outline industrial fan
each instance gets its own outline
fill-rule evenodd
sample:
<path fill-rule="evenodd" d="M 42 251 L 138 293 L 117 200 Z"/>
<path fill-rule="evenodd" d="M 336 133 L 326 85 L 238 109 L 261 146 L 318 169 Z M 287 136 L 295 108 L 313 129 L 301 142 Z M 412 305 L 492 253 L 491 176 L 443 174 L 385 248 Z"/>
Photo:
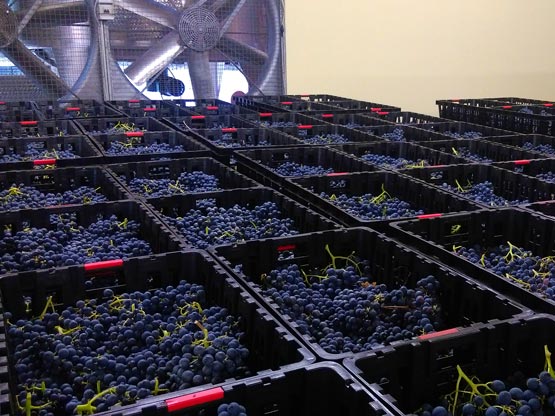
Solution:
<path fill-rule="evenodd" d="M 115 100 L 141 97 L 154 84 L 163 85 L 162 94 L 177 96 L 184 88 L 181 80 L 176 79 L 171 68 L 186 67 L 195 98 L 216 98 L 221 78 L 222 64 L 232 65 L 242 72 L 248 81 L 249 93 L 279 94 L 283 92 L 283 0 L 0 0 L 0 52 L 5 58 L 0 57 L 0 100 L 81 99 L 85 98 Z"/>

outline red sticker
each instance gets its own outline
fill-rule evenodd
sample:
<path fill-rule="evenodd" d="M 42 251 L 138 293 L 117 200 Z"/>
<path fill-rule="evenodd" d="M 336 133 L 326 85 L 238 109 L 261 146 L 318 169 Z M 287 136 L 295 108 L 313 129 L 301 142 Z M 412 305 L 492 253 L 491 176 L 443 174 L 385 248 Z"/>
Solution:
<path fill-rule="evenodd" d="M 271 117 L 272 115 L 272 113 L 270 112 L 266 112 L 262 113 L 259 113 L 259 116 L 262 117 Z"/>
<path fill-rule="evenodd" d="M 37 166 L 44 165 L 49 165 L 56 164 L 56 159 L 38 159 L 33 161 L 33 165 Z"/>
<path fill-rule="evenodd" d="M 425 334 L 418 337 L 419 340 L 424 340 L 431 339 L 439 337 L 446 335 L 454 334 L 459 332 L 460 331 L 456 328 L 452 328 L 446 330 Z"/>
<path fill-rule="evenodd" d="M 103 261 L 97 262 L 84 264 L 84 269 L 87 271 L 99 270 L 111 268 L 118 268 L 123 266 L 123 260 L 121 259 L 117 259 L 113 260 Z"/>
<path fill-rule="evenodd" d="M 135 99 L 128 100 L 128 103 L 140 103 L 140 100 L 136 99 Z"/>
<path fill-rule="evenodd" d="M 435 213 L 433 214 L 428 214 L 418 215 L 417 218 L 420 219 L 429 219 L 441 217 L 444 214 L 440 213 Z"/>
<path fill-rule="evenodd" d="M 305 130 L 313 128 L 313 125 L 298 125 L 298 129 L 302 129 Z"/>
<path fill-rule="evenodd" d="M 552 103 L 544 103 L 543 105 L 546 107 L 552 107 L 555 105 Z"/>
<path fill-rule="evenodd" d="M 376 112 L 376 114 L 381 115 L 388 115 L 389 113 L 390 112 L 378 111 L 380 112 Z"/>
<path fill-rule="evenodd" d="M 332 118 L 335 116 L 332 114 L 322 114 L 322 118 Z"/>
<path fill-rule="evenodd" d="M 23 126 L 36 126 L 38 123 L 38 121 L 20 121 L 20 125 Z"/>
<path fill-rule="evenodd" d="M 67 107 L 66 110 L 66 112 L 80 111 L 81 110 L 80 107 Z"/>
<path fill-rule="evenodd" d="M 288 244 L 290 245 L 285 245 L 279 246 L 277 247 L 277 251 L 281 252 L 282 251 L 287 251 L 296 249 L 296 245 L 294 244 Z"/>
<path fill-rule="evenodd" d="M 209 110 L 217 110 L 220 108 L 217 106 L 207 106 L 206 109 Z"/>
<path fill-rule="evenodd" d="M 530 164 L 530 160 L 515 160 L 514 163 L 516 165 L 525 165 Z"/>
<path fill-rule="evenodd" d="M 144 110 L 142 111 L 147 112 L 155 112 L 156 110 L 156 108 L 154 107 L 147 107 L 142 109 Z"/>
<path fill-rule="evenodd" d="M 224 133 L 233 133 L 237 132 L 237 128 L 223 128 L 220 130 Z"/>
<path fill-rule="evenodd" d="M 283 105 L 291 105 L 294 103 L 291 101 L 284 101 L 280 103 Z"/>
<path fill-rule="evenodd" d="M 207 403 L 218 400 L 223 399 L 224 395 L 224 390 L 220 387 L 215 388 L 202 391 L 195 393 L 188 394 L 178 397 L 170 399 L 165 400 L 168 412 L 173 412 L 185 409 L 194 406 Z"/>
<path fill-rule="evenodd" d="M 371 112 L 378 112 L 382 111 L 382 110 L 381 106 L 380 108 L 376 107 L 372 107 L 371 109 L 370 107 Z"/>
<path fill-rule="evenodd" d="M 326 175 L 331 177 L 335 176 L 340 176 L 349 174 L 349 172 L 333 172 L 335 173 L 330 173 Z"/>
<path fill-rule="evenodd" d="M 123 134 L 128 137 L 143 137 L 144 135 L 144 133 L 140 131 L 136 131 L 138 132 L 127 132 Z"/>
<path fill-rule="evenodd" d="M 203 115 L 195 115 L 190 117 L 192 118 L 190 119 L 195 120 L 201 120 L 205 119 L 205 116 Z"/>
<path fill-rule="evenodd" d="M 504 109 L 510 109 L 514 106 L 510 105 L 506 105 L 501 107 Z"/>

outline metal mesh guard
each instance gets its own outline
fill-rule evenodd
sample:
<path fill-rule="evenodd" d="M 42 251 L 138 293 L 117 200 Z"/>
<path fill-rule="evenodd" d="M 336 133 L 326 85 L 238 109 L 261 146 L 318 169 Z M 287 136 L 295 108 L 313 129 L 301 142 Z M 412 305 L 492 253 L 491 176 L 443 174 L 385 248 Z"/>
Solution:
<path fill-rule="evenodd" d="M 201 52 L 212 49 L 218 43 L 220 36 L 220 27 L 219 22 L 214 13 L 204 8 L 197 7 L 186 10 L 181 17 L 178 26 L 179 34 L 186 47 Z"/>
<path fill-rule="evenodd" d="M 0 48 L 5 47 L 11 43 L 16 39 L 17 35 L 17 23 L 16 18 L 14 14 L 5 3 L 0 3 Z"/>

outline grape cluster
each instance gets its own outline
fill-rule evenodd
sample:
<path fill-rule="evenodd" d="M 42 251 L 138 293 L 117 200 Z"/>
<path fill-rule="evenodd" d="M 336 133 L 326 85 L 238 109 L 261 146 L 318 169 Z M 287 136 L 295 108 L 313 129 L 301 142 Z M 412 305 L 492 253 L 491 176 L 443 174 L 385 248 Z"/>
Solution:
<path fill-rule="evenodd" d="M 276 122 L 260 121 L 259 123 L 262 127 L 269 128 L 279 128 L 294 127 L 298 126 L 298 123 L 292 122 L 284 122 L 282 121 Z"/>
<path fill-rule="evenodd" d="M 107 155 L 129 155 L 152 154 L 159 153 L 182 152 L 186 151 L 182 145 L 177 145 L 173 146 L 167 143 L 159 143 L 145 144 L 140 142 L 140 138 L 130 138 L 123 142 L 117 141 L 112 141 L 106 151 Z"/>
<path fill-rule="evenodd" d="M 13 363 L 18 385 L 18 405 L 22 411 L 36 409 L 46 416 L 53 415 L 90 414 L 107 410 L 118 404 L 127 405 L 149 396 L 210 383 L 220 383 L 228 378 L 249 375 L 245 364 L 250 352 L 241 342 L 243 335 L 239 327 L 240 322 L 224 308 L 209 304 L 203 286 L 182 281 L 175 287 L 117 295 L 110 289 L 104 289 L 102 300 L 78 301 L 74 307 L 67 307 L 60 313 L 56 312 L 50 298 L 39 317 L 9 322 L 13 318 L 9 312 L 4 315 L 9 323 L 8 338 L 13 350 Z M 239 414 L 231 404 L 227 408 L 228 414 Z"/>
<path fill-rule="evenodd" d="M 345 136 L 341 134 L 321 134 L 312 136 L 308 136 L 305 131 L 302 135 L 300 130 L 299 133 L 299 137 L 305 144 L 319 145 L 338 144 L 347 143 L 351 140 Z"/>
<path fill-rule="evenodd" d="M 513 282 L 518 283 L 531 292 L 540 294 L 548 299 L 555 300 L 555 263 L 551 257 L 542 258 L 525 249 L 513 245 L 511 243 L 485 249 L 479 245 L 470 247 L 455 246 L 454 250 L 456 254 L 463 257 L 471 262 L 486 268 L 498 275 L 508 279 Z"/>
<path fill-rule="evenodd" d="M 453 148 L 452 151 L 456 156 L 466 159 L 473 162 L 490 163 L 494 162 L 493 160 L 485 156 L 480 156 L 479 154 L 471 152 L 468 148 L 464 147 L 460 148 L 456 148 L 458 149 Z"/>
<path fill-rule="evenodd" d="M 273 171 L 282 176 L 296 177 L 312 175 L 322 175 L 335 172 L 332 168 L 325 168 L 322 166 L 317 166 L 301 164 L 291 161 L 287 161 L 274 168 L 269 168 Z"/>
<path fill-rule="evenodd" d="M 107 199 L 99 190 L 88 186 L 83 186 L 60 193 L 43 193 L 37 187 L 13 184 L 10 188 L 0 191 L 0 210 L 13 210 L 44 207 L 69 204 L 85 204 L 106 201 Z"/>
<path fill-rule="evenodd" d="M 401 128 L 395 128 L 393 131 L 382 134 L 380 137 L 390 141 L 396 141 L 401 142 L 406 140 L 404 134 L 404 130 Z"/>
<path fill-rule="evenodd" d="M 449 191 L 454 192 L 471 199 L 476 202 L 488 205 L 494 207 L 499 207 L 524 204 L 529 202 L 526 200 L 508 200 L 500 196 L 495 194 L 495 190 L 493 185 L 490 181 L 485 181 L 474 185 L 470 184 L 464 187 L 459 185 L 455 186 L 452 186 L 444 182 L 441 186 Z"/>
<path fill-rule="evenodd" d="M 0 158 L 0 162 L 4 163 L 7 162 L 15 162 L 28 161 L 42 159 L 71 159 L 79 157 L 71 150 L 67 150 L 45 149 L 43 143 L 28 143 L 24 152 L 23 155 L 14 153 L 3 154 Z"/>
<path fill-rule="evenodd" d="M 139 238 L 140 224 L 134 221 L 120 220 L 115 216 L 111 216 L 105 219 L 100 219 L 86 227 L 78 225 L 74 214 L 50 215 L 52 229 L 31 227 L 26 227 L 19 231 L 13 232 L 8 225 L 1 235 L 0 246 L 0 274 L 55 267 L 66 266 L 146 255 L 151 254 L 151 249 L 148 243 Z"/>
<path fill-rule="evenodd" d="M 555 173 L 551 171 L 547 172 L 536 175 L 536 178 L 546 182 L 555 183 Z"/>
<path fill-rule="evenodd" d="M 548 371 L 541 371 L 537 377 L 528 377 L 521 371 L 516 372 L 505 381 L 496 379 L 486 383 L 481 382 L 477 377 L 470 377 L 457 365 L 458 378 L 455 390 L 441 399 L 439 405 L 435 407 L 428 403 L 424 404 L 420 410 L 415 413 L 421 416 L 503 416 L 507 415 L 528 416 L 553 415 L 555 406 L 555 380 L 552 373 Z"/>
<path fill-rule="evenodd" d="M 151 198 L 165 197 L 175 195 L 179 195 L 189 193 L 196 193 L 220 190 L 218 177 L 208 174 L 201 171 L 194 171 L 181 173 L 175 181 L 168 178 L 158 179 L 136 178 L 132 179 L 127 182 L 131 191 L 138 194 Z M 121 178 L 125 181 L 125 176 Z"/>
<path fill-rule="evenodd" d="M 522 148 L 526 150 L 530 150 L 542 153 L 553 155 L 555 155 L 555 147 L 550 144 L 542 144 L 536 145 L 532 142 L 527 142 L 522 145 Z"/>
<path fill-rule="evenodd" d="M 319 196 L 331 202 L 352 215 L 364 220 L 378 220 L 395 219 L 415 216 L 424 214 L 424 210 L 419 210 L 413 209 L 409 203 L 398 198 L 383 194 L 377 195 L 368 194 L 349 196 L 346 194 L 336 194 L 330 195 L 324 192 Z"/>
<path fill-rule="evenodd" d="M 210 246 L 257 239 L 299 234 L 294 227 L 294 220 L 287 218 L 283 218 L 278 206 L 272 202 L 265 202 L 250 209 L 236 204 L 229 208 L 218 207 L 215 201 L 209 199 L 195 209 L 191 209 L 182 217 L 173 217 L 165 215 L 167 222 L 181 232 L 194 247 L 204 249 Z"/>
<path fill-rule="evenodd" d="M 483 137 L 481 132 L 473 131 L 467 131 L 462 133 L 445 131 L 440 134 L 456 139 L 474 139 Z"/>
<path fill-rule="evenodd" d="M 261 286 L 263 295 L 268 297 L 297 324 L 302 333 L 308 335 L 326 351 L 330 353 L 358 352 L 368 350 L 392 342 L 410 338 L 437 330 L 441 325 L 441 309 L 439 305 L 439 282 L 431 275 L 417 281 L 414 288 L 403 286 L 393 288 L 376 282 L 370 271 L 369 262 L 351 257 L 334 257 L 331 264 L 323 268 L 302 269 L 295 264 L 273 270 L 263 275 Z M 346 259 L 344 264 L 337 258 Z"/>
<path fill-rule="evenodd" d="M 235 402 L 231 402 L 233 403 L 226 404 L 222 404 L 218 407 L 217 411 L 217 415 L 220 416 L 247 416 L 246 409 L 245 407 Z"/>
<path fill-rule="evenodd" d="M 220 147 L 229 148 L 237 148 L 255 146 L 266 146 L 270 144 L 267 140 L 261 138 L 259 141 L 255 141 L 254 138 L 247 140 L 236 138 L 230 133 L 226 133 L 221 135 L 221 137 L 212 139 L 211 142 Z"/>
<path fill-rule="evenodd" d="M 361 158 L 373 164 L 386 169 L 392 169 L 396 170 L 401 169 L 415 167 L 420 167 L 429 166 L 429 164 L 426 160 L 420 159 L 416 161 L 411 160 L 399 157 L 394 157 L 386 155 L 377 154 L 371 153 L 367 153 L 363 155 L 362 154 Z"/>

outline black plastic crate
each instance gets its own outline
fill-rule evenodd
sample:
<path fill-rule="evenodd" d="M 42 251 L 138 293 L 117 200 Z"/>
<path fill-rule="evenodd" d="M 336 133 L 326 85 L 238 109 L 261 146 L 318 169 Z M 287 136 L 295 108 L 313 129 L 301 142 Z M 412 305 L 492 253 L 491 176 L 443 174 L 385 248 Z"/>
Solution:
<path fill-rule="evenodd" d="M 334 107 L 352 110 L 364 110 L 374 112 L 388 112 L 401 111 L 401 108 L 384 104 L 348 99 L 350 100 L 338 101 L 334 101 L 326 102 L 326 105 L 332 106 Z"/>
<path fill-rule="evenodd" d="M 233 128 L 247 128 L 255 126 L 248 120 L 257 120 L 258 118 L 257 113 L 252 114 L 232 115 L 194 115 L 182 117 L 166 117 L 165 120 L 171 124 L 175 128 L 185 131 L 199 129 Z"/>
<path fill-rule="evenodd" d="M 511 205 L 520 205 L 538 201 L 555 199 L 555 185 L 490 165 L 484 164 L 469 164 L 465 165 L 454 165 L 442 167 L 433 167 L 406 171 L 405 173 L 417 179 L 446 190 L 448 185 L 453 193 L 462 198 L 472 200 L 465 195 L 468 186 L 488 182 L 492 184 L 494 194 L 506 200 L 504 204 L 498 203 L 474 202 L 487 208 Z M 459 187 L 465 189 L 460 192 L 456 192 Z"/>
<path fill-rule="evenodd" d="M 391 142 L 417 142 L 432 141 L 445 140 L 446 136 L 433 131 L 417 128 L 411 125 L 394 125 L 389 122 L 386 124 L 380 123 L 376 125 L 357 127 L 356 130 L 372 135 L 381 141 L 385 140 Z"/>
<path fill-rule="evenodd" d="M 26 152 L 30 147 L 45 152 L 44 156 L 37 159 L 29 156 L 28 160 L 0 162 L 0 170 L 28 169 L 37 168 L 51 168 L 54 166 L 63 167 L 88 165 L 101 163 L 102 159 L 102 155 L 93 144 L 86 136 L 49 136 L 51 137 L 17 138 L 9 138 L 11 139 L 0 138 L 0 157 L 6 155 L 14 155 L 25 156 Z M 60 151 L 68 151 L 77 157 L 73 158 L 60 156 Z"/>
<path fill-rule="evenodd" d="M 439 114 L 441 118 L 471 123 L 485 124 L 485 120 L 488 113 L 487 109 L 499 106 L 499 102 L 491 99 L 454 99 L 450 100 L 437 100 L 436 103 L 439 108 Z"/>
<path fill-rule="evenodd" d="M 434 142 L 422 142 L 421 145 L 427 147 L 446 153 L 450 153 L 466 161 L 462 163 L 472 162 L 477 163 L 512 162 L 533 159 L 538 159 L 542 157 L 541 155 L 511 146 L 506 146 L 499 143 L 473 139 L 463 140 L 454 139 Z"/>
<path fill-rule="evenodd" d="M 510 162 L 504 162 L 496 163 L 495 166 L 528 176 L 534 177 L 540 180 L 551 183 L 555 182 L 555 159 L 536 159 L 532 160 L 521 160 Z"/>
<path fill-rule="evenodd" d="M 83 133 L 93 135 L 129 133 L 147 132 L 158 132 L 169 131 L 172 129 L 161 122 L 151 117 L 130 117 L 124 116 L 122 117 L 87 119 L 80 119 L 75 121 Z"/>
<path fill-rule="evenodd" d="M 490 98 L 487 100 L 491 100 L 503 103 L 503 104 L 520 105 L 544 105 L 552 107 L 555 103 L 555 102 L 551 101 L 542 100 L 526 98 L 516 97 L 496 97 L 494 98 Z"/>
<path fill-rule="evenodd" d="M 0 138 L 16 138 L 33 137 L 56 136 L 78 135 L 82 134 L 70 120 L 46 120 L 42 121 L 34 120 L 24 120 L 26 121 L 12 122 L 0 122 Z"/>
<path fill-rule="evenodd" d="M 391 112 L 387 111 L 388 112 L 377 112 L 374 116 L 386 121 L 396 124 L 405 124 L 410 125 L 431 123 L 446 122 L 450 120 L 437 117 L 413 112 L 403 111 L 395 111 Z"/>
<path fill-rule="evenodd" d="M 406 217 L 430 218 L 447 213 L 476 210 L 478 205 L 470 201 L 395 172 L 389 171 L 378 172 L 346 174 L 339 176 L 308 177 L 288 180 L 297 186 L 291 191 L 308 203 L 310 207 L 348 226 L 368 226 L 378 229 L 386 228 L 387 223 Z M 397 198 L 409 204 L 414 213 L 406 213 L 402 218 L 396 213 L 387 212 L 387 206 L 379 211 L 380 218 L 366 219 L 339 206 L 334 202 L 343 194 L 361 201 L 362 195 L 370 194 L 378 203 Z M 328 196 L 321 196 L 323 192 Z"/>
<path fill-rule="evenodd" d="M 552 237 L 555 225 L 553 218 L 547 218 L 535 213 L 520 209 L 501 209 L 497 210 L 484 210 L 432 219 L 428 221 L 400 221 L 390 225 L 404 234 L 399 238 L 425 253 L 438 259 L 445 264 L 487 284 L 488 286 L 538 312 L 555 313 L 555 301 L 546 299 L 543 293 L 526 290 L 527 285 L 517 279 L 496 274 L 493 269 L 487 268 L 481 257 L 475 264 L 458 253 L 461 247 L 470 248 L 478 245 L 489 254 L 492 249 L 509 242 L 515 246 L 531 251 L 534 255 L 543 257 L 552 255 L 555 248 L 555 242 Z"/>
<path fill-rule="evenodd" d="M 75 167 L 55 169 L 51 169 L 42 171 L 32 170 L 21 170 L 4 172 L 0 172 L 0 191 L 7 191 L 13 187 L 15 192 L 23 192 L 19 189 L 20 185 L 31 186 L 43 193 L 62 193 L 83 186 L 94 188 L 98 193 L 103 195 L 106 199 L 112 201 L 117 200 L 130 199 L 130 194 L 102 168 L 97 166 L 89 167 Z M 92 203 L 86 200 L 86 195 L 80 203 Z M 0 211 L 4 211 L 3 204 L 0 204 Z M 43 201 L 42 206 L 46 206 L 47 201 Z M 4 200 L 9 202 L 9 197 Z"/>
<path fill-rule="evenodd" d="M 379 126 L 393 124 L 379 116 L 389 112 L 371 112 L 355 113 L 350 110 L 341 110 L 328 113 L 318 112 L 308 112 L 298 113 L 320 120 L 325 123 L 341 125 L 351 128 L 355 128 L 369 126 Z M 320 124 L 314 122 L 312 124 Z"/>
<path fill-rule="evenodd" d="M 104 300 L 103 291 L 109 287 L 115 294 L 152 291 L 178 285 L 182 281 L 204 286 L 204 305 L 224 307 L 236 320 L 235 324 L 243 333 L 241 343 L 250 350 L 246 363 L 246 370 L 237 372 L 236 378 L 229 378 L 226 383 L 247 384 L 257 381 L 271 370 L 285 371 L 301 368 L 315 360 L 313 356 L 281 325 L 212 259 L 207 254 L 200 251 L 191 251 L 186 253 L 170 253 L 128 260 L 111 269 L 72 267 L 53 273 L 43 271 L 32 273 L 22 277 L 10 276 L 1 279 L 0 286 L 4 312 L 11 312 L 13 321 L 39 316 L 48 305 L 47 300 L 50 296 L 56 311 L 73 306 L 80 300 Z M 152 396 L 136 405 L 113 408 L 111 414 L 121 414 L 137 406 L 142 407 L 150 402 L 166 403 L 168 410 L 175 410 L 181 402 L 177 398 L 189 392 L 214 388 L 214 384 L 204 382 L 189 390 L 182 390 L 159 397 Z M 13 414 L 18 414 L 13 396 L 15 389 L 14 361 L 7 324 L 3 329 L 6 338 L 7 350 L 3 349 L 3 357 L 10 374 L 10 389 L 2 398 L 2 414 L 8 414 L 11 400 Z M 97 280 L 103 282 L 100 288 L 87 290 L 87 282 Z M 358 385 L 356 390 L 360 394 L 365 391 Z M 237 380 L 247 377 L 242 383 Z M 4 382 L 8 375 L 4 372 Z"/>
<path fill-rule="evenodd" d="M 555 135 L 555 114 L 552 103 L 546 106 L 523 106 L 505 105 L 492 109 L 488 113 L 488 118 L 485 122 L 490 125 L 508 130 L 529 134 L 540 134 Z"/>
<path fill-rule="evenodd" d="M 68 101 L 40 101 L 35 103 L 43 118 L 47 120 L 58 119 L 72 119 L 102 117 L 116 117 L 124 114 L 100 102 L 93 100 L 70 100 Z"/>
<path fill-rule="evenodd" d="M 244 189 L 239 192 L 232 190 L 227 190 L 211 193 L 182 195 L 163 198 L 154 198 L 147 200 L 153 212 L 161 218 L 175 234 L 179 238 L 187 245 L 193 245 L 182 232 L 174 228 L 165 217 L 182 217 L 192 210 L 198 210 L 203 211 L 207 201 L 213 200 L 218 208 L 230 208 L 236 205 L 251 209 L 264 203 L 271 202 L 277 205 L 282 218 L 292 219 L 294 228 L 296 233 L 304 233 L 339 228 L 338 224 L 320 215 L 287 197 L 269 188 L 261 187 L 260 188 Z M 231 223 L 229 229 L 221 232 L 223 237 L 226 233 L 241 233 L 237 239 L 242 240 L 245 236 L 241 234 L 245 230 L 235 228 Z M 211 223 L 207 222 L 206 226 L 209 233 Z M 204 224 L 200 224 L 202 230 L 204 233 Z"/>
<path fill-rule="evenodd" d="M 88 205 L 57 206 L 47 210 L 41 208 L 4 212 L 0 218 L 1 231 L 0 238 L 7 246 L 6 250 L 14 248 L 4 241 L 8 241 L 16 232 L 24 231 L 33 227 L 54 230 L 58 225 L 59 216 L 67 214 L 75 214 L 75 221 L 78 226 L 86 227 L 100 219 L 108 219 L 114 214 L 117 218 L 119 227 L 126 227 L 127 222 L 133 220 L 139 224 L 138 237 L 148 243 L 153 253 L 161 253 L 181 250 L 188 247 L 181 244 L 161 222 L 148 210 L 137 202 L 128 200 L 115 202 L 104 202 Z M 90 259 L 89 264 L 95 262 L 93 246 Z M 33 270 L 41 268 L 52 270 L 54 266 L 50 267 L 46 264 Z M 28 271 L 20 272 L 15 271 L 9 274 L 25 275 Z M 41 240 L 38 244 L 45 244 Z"/>
<path fill-rule="evenodd" d="M 364 156 L 368 154 L 373 154 L 388 157 L 383 163 L 367 162 L 381 169 L 395 170 L 421 168 L 426 166 L 447 165 L 461 163 L 465 163 L 465 160 L 452 154 L 445 153 L 413 143 L 407 142 L 374 142 L 370 143 L 363 143 L 340 145 L 335 148 L 349 154 L 353 155 L 364 160 Z M 389 159 L 389 158 L 402 159 L 398 161 Z"/>
<path fill-rule="evenodd" d="M 107 103 L 115 109 L 124 114 L 130 117 L 151 117 L 160 118 L 165 117 L 188 116 L 192 115 L 194 112 L 175 105 L 171 101 L 159 100 L 143 100 L 133 99 L 131 100 L 122 100 L 108 101 Z"/>
<path fill-rule="evenodd" d="M 442 330 L 470 326 L 495 319 L 505 319 L 524 313 L 525 309 L 488 288 L 431 260 L 383 235 L 367 228 L 354 228 L 336 231 L 330 231 L 216 247 L 210 250 L 228 271 L 235 274 L 250 291 L 261 299 L 275 315 L 294 330 L 320 359 L 338 360 L 351 356 L 356 351 L 334 353 L 320 345 L 317 339 L 300 325 L 297 319 L 302 320 L 300 316 L 294 317 L 284 311 L 270 294 L 264 293 L 265 278 L 274 270 L 294 264 L 310 276 L 312 270 L 321 270 L 325 277 L 326 270 L 335 264 L 337 268 L 353 266 L 353 262 L 365 260 L 369 263 L 369 279 L 377 284 L 386 284 L 389 290 L 406 285 L 407 289 L 414 288 L 420 279 L 432 274 L 439 283 L 438 296 L 441 309 L 440 322 L 435 329 Z M 383 346 L 376 346 L 372 349 L 382 349 L 392 345 L 418 341 L 417 336 L 393 341 L 382 340 Z M 339 323 L 330 327 L 345 334 L 350 332 Z M 361 301 L 355 288 L 349 299 Z M 344 256 L 332 261 L 331 256 Z M 325 320 L 325 310 L 319 310 L 324 314 L 320 319 Z M 365 330 L 365 334 L 373 332 Z M 329 295 L 325 298 L 335 298 Z M 352 262 L 346 260 L 348 256 Z"/>
<path fill-rule="evenodd" d="M 333 95 L 325 94 L 304 94 L 292 95 L 288 94 L 283 98 L 287 98 L 295 100 L 299 100 L 325 103 L 331 101 L 348 101 L 349 98 Z"/>
<path fill-rule="evenodd" d="M 34 120 L 40 120 L 40 116 L 36 110 L 33 102 L 24 102 L 26 101 L 18 102 L 10 102 L 0 101 L 0 122 L 16 122 Z"/>
<path fill-rule="evenodd" d="M 140 178 L 149 179 L 170 179 L 176 182 L 181 173 L 199 171 L 216 177 L 218 181 L 218 188 L 222 189 L 243 188 L 250 188 L 260 186 L 259 184 L 212 158 L 204 157 L 184 159 L 176 159 L 160 161 L 134 162 L 119 164 L 108 165 L 107 167 L 112 174 L 136 197 L 141 198 L 151 198 L 143 194 L 139 194 L 129 189 L 129 181 Z M 172 185 L 176 188 L 180 185 L 176 183 Z"/>
<path fill-rule="evenodd" d="M 198 129 L 190 132 L 204 144 L 219 153 L 225 152 L 229 153 L 234 150 L 239 149 L 251 149 L 259 147 L 267 147 L 301 145 L 302 141 L 274 129 L 255 127 L 251 128 L 235 128 L 213 129 Z M 225 144 L 220 141 L 225 139 Z"/>
<path fill-rule="evenodd" d="M 546 201 L 544 202 L 539 202 L 531 204 L 524 206 L 524 210 L 525 209 L 532 212 L 541 214 L 550 218 L 555 219 L 555 201 Z"/>
<path fill-rule="evenodd" d="M 388 403 L 388 407 L 397 414 L 413 414 L 425 404 L 439 405 L 441 398 L 455 391 L 457 382 L 459 376 L 457 366 L 469 377 L 475 377 L 482 383 L 500 380 L 507 383 L 507 390 L 514 386 L 515 373 L 520 372 L 524 375 L 522 390 L 526 390 L 526 381 L 528 377 L 537 378 L 544 369 L 546 359 L 544 345 L 552 353 L 555 349 L 552 334 L 555 329 L 555 322 L 552 316 L 538 315 L 531 317 L 498 322 L 450 334 L 415 345 L 403 345 L 381 354 L 372 354 L 346 359 L 343 364 L 352 372 L 364 380 L 373 393 L 377 393 L 384 403 Z M 458 404 L 466 403 L 469 394 L 460 394 Z M 461 380 L 460 391 L 465 390 L 467 383 Z M 455 414 L 460 414 L 460 407 Z"/>
<path fill-rule="evenodd" d="M 293 175 L 285 175 L 281 172 L 277 172 L 273 169 L 279 168 L 282 164 L 291 162 L 300 165 L 315 167 L 317 166 L 323 168 L 319 174 L 332 176 L 348 172 L 372 171 L 376 170 L 369 164 L 332 149 L 324 147 L 308 146 L 310 147 L 301 147 L 270 149 L 261 149 L 246 151 L 240 151 L 235 153 L 235 157 L 238 163 L 239 170 L 247 174 L 252 176 L 260 182 L 269 185 L 273 183 L 283 185 L 286 178 L 296 177 Z M 295 176 L 312 176 L 300 174 Z"/>
<path fill-rule="evenodd" d="M 340 125 L 329 125 L 331 124 L 322 125 L 308 124 L 295 127 L 285 127 L 278 129 L 287 134 L 296 137 L 303 145 L 330 145 L 354 142 L 364 142 L 381 141 L 381 138 L 357 129 L 353 129 Z M 320 135 L 321 139 L 317 139 Z"/>
<path fill-rule="evenodd" d="M 527 134 L 520 135 L 514 135 L 502 137 L 489 138 L 485 140 L 512 146 L 514 146 L 533 153 L 537 153 L 549 157 L 555 157 L 555 138 L 549 135 Z"/>
<path fill-rule="evenodd" d="M 125 412 L 125 416 L 162 415 L 173 413 L 189 416 L 195 416 L 200 414 L 215 415 L 220 404 L 235 402 L 245 407 L 248 415 L 259 416 L 271 415 L 290 416 L 333 416 L 339 414 L 349 416 L 371 416 L 390 415 L 354 378 L 349 372 L 336 363 L 325 362 L 287 371 L 272 372 L 248 380 L 232 382 L 207 390 L 194 389 L 193 392 L 184 392 L 179 395 L 165 395 L 154 399 L 146 399 L 139 405 Z M 124 413 L 116 412 L 111 414 L 118 416 Z"/>
<path fill-rule="evenodd" d="M 250 96 L 234 97 L 235 103 L 239 106 L 257 112 L 276 112 L 299 111 L 321 111 L 328 112 L 338 108 L 339 107 L 329 105 L 325 103 L 297 100 L 288 98 L 278 101 L 274 99 L 263 101 L 257 100 Z"/>
<path fill-rule="evenodd" d="M 319 121 L 317 118 L 310 115 L 306 115 L 302 113 L 288 112 L 283 113 L 267 112 L 259 112 L 255 120 L 252 120 L 255 124 L 261 127 L 281 129 L 285 127 L 293 127 L 301 125 L 325 124 Z"/>
<path fill-rule="evenodd" d="M 209 149 L 190 136 L 180 132 L 171 130 L 173 131 L 144 131 L 110 134 L 103 134 L 91 136 L 91 140 L 96 143 L 103 155 L 106 163 L 111 163 L 128 162 L 142 160 L 150 160 L 165 157 L 178 157 L 209 156 Z M 141 146 L 149 146 L 155 144 L 164 144 L 168 146 L 156 152 L 145 152 L 133 154 L 126 154 L 123 152 L 110 152 L 109 149 L 114 145 L 123 144 L 130 147 Z"/>
<path fill-rule="evenodd" d="M 252 114 L 252 110 L 240 106 L 216 99 L 212 100 L 173 100 L 172 102 L 176 105 L 186 110 L 199 115 L 229 115 Z"/>
<path fill-rule="evenodd" d="M 415 125 L 415 127 L 436 132 L 448 137 L 457 139 L 459 138 L 470 139 L 474 138 L 479 139 L 490 137 L 514 135 L 509 131 L 476 124 L 460 122 L 448 122 L 446 123 L 427 123 Z M 454 137 L 456 136 L 462 136 L 460 137 Z"/>

